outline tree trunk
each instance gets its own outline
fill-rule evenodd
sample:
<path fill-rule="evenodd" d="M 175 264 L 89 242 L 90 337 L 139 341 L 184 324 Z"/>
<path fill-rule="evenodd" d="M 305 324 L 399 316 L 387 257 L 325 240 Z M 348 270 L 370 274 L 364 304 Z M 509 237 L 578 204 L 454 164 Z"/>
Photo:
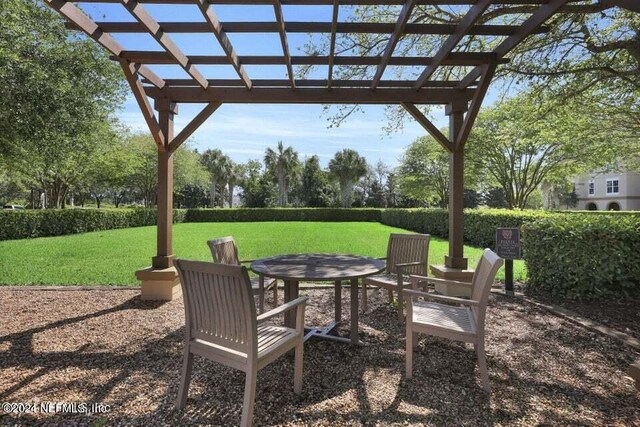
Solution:
<path fill-rule="evenodd" d="M 216 207 L 216 200 L 215 202 L 216 194 L 216 181 L 214 180 L 212 180 L 210 191 L 210 196 L 211 206 L 212 208 Z"/>
<path fill-rule="evenodd" d="M 233 206 L 233 194 L 235 185 L 229 184 L 229 199 L 228 197 L 229 208 L 232 208 Z"/>
<path fill-rule="evenodd" d="M 348 180 L 343 182 L 341 186 L 342 200 L 343 208 L 350 208 L 352 203 L 353 183 L 352 181 Z"/>
<path fill-rule="evenodd" d="M 94 196 L 96 203 L 96 207 L 99 209 L 100 208 L 101 198 L 97 196 Z"/>
<path fill-rule="evenodd" d="M 278 176 L 279 198 L 279 205 L 282 207 L 286 206 L 287 201 L 286 198 L 285 177 L 283 173 L 279 173 Z"/>

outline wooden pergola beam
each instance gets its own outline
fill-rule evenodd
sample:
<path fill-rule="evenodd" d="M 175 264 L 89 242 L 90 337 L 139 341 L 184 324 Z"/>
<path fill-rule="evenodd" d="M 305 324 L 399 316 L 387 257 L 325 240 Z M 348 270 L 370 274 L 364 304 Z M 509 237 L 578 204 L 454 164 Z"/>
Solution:
<path fill-rule="evenodd" d="M 341 4 L 347 6 L 386 5 L 401 5 L 405 4 L 405 0 L 342 0 Z M 209 0 L 209 4 L 230 5 L 271 5 L 273 0 Z M 417 0 L 417 5 L 429 5 L 433 6 L 444 5 L 472 5 L 477 3 L 477 0 Z M 325 5 L 329 6 L 333 4 L 333 0 L 280 0 L 281 5 L 294 6 L 314 5 L 319 6 Z M 535 5 L 544 4 L 549 0 L 494 0 L 494 4 L 499 5 Z M 175 4 L 177 0 L 138 0 L 142 3 L 155 4 Z M 83 3 L 117 3 L 121 0 L 83 0 Z M 569 0 L 572 1 L 581 1 L 579 0 Z"/>
<path fill-rule="evenodd" d="M 410 115 L 439 143 L 448 153 L 452 152 L 452 143 L 414 104 L 403 102 L 401 104 Z"/>
<path fill-rule="evenodd" d="M 285 24 L 284 18 L 282 10 L 282 6 L 280 0 L 272 0 L 275 15 L 282 48 L 283 52 L 288 75 L 290 82 L 292 88 L 295 88 L 295 77 L 293 69 L 292 62 L 287 40 Z"/>
<path fill-rule="evenodd" d="M 167 139 L 160 126 L 158 121 L 155 116 L 154 111 L 145 93 L 145 89 L 140 81 L 135 74 L 136 70 L 136 65 L 122 59 L 121 58 L 120 63 L 126 79 L 128 83 L 150 131 L 159 151 L 165 151 L 167 147 L 166 143 Z"/>
<path fill-rule="evenodd" d="M 461 130 L 457 136 L 454 149 L 463 149 L 470 134 L 474 124 L 495 72 L 497 65 L 495 64 L 488 64 L 483 67 L 481 80 L 476 90 L 464 119 Z"/>
<path fill-rule="evenodd" d="M 123 5 L 139 23 L 143 25 L 152 36 L 175 60 L 199 85 L 206 89 L 208 83 L 204 77 L 182 52 L 169 36 L 162 29 L 159 25 L 137 0 L 120 0 Z"/>
<path fill-rule="evenodd" d="M 198 6 L 205 19 L 209 31 L 214 34 L 225 53 L 229 61 L 236 71 L 240 78 L 248 89 L 251 89 L 252 85 L 251 80 L 245 71 L 232 45 L 215 13 L 206 0 L 195 0 Z"/>
<path fill-rule="evenodd" d="M 335 33 L 340 34 L 344 33 L 361 34 L 384 34 L 393 32 L 396 23 L 371 23 L 349 22 L 337 22 L 335 26 Z M 277 22 L 220 22 L 220 30 L 226 33 L 279 33 Z M 432 24 L 408 23 L 404 30 L 404 34 L 421 35 L 449 35 L 455 32 L 457 25 L 453 24 Z M 334 33 L 334 28 L 333 22 L 293 22 L 289 21 L 284 24 L 287 33 Z M 206 22 L 158 22 L 166 33 L 211 33 L 210 25 Z M 468 31 L 468 35 L 497 36 L 509 36 L 516 33 L 520 26 L 512 25 L 481 24 L 472 26 Z M 137 22 L 113 22 L 99 21 L 95 23 L 105 32 L 114 33 L 146 33 L 144 26 Z M 549 32 L 549 27 L 539 27 L 534 33 L 545 33 Z M 66 28 L 77 29 L 73 24 L 68 23 Z M 196 0 L 200 2 L 204 0 Z"/>
<path fill-rule="evenodd" d="M 400 39 L 404 35 L 404 31 L 413 10 L 416 4 L 416 0 L 406 0 L 402 8 L 397 21 L 396 22 L 394 30 L 383 52 L 382 56 L 375 73 L 371 87 L 371 89 L 376 89 L 392 56 L 396 46 Z"/>
<path fill-rule="evenodd" d="M 510 36 L 497 46 L 494 52 L 499 57 L 503 57 L 509 53 L 512 49 L 533 33 L 560 9 L 572 0 L 550 0 L 538 8 L 520 27 L 516 34 Z M 477 67 L 461 80 L 461 88 L 467 87 L 477 80 L 482 74 L 482 67 Z"/>
<path fill-rule="evenodd" d="M 333 69 L 335 56 L 336 36 L 338 24 L 339 6 L 339 0 L 334 0 L 332 16 L 331 28 L 330 41 L 330 48 L 328 60 L 328 71 L 327 88 L 330 89 L 332 84 L 333 73 Z"/>
<path fill-rule="evenodd" d="M 496 53 L 472 52 L 454 52 L 441 62 L 441 65 L 456 66 L 474 66 L 493 62 L 508 63 L 507 59 L 497 59 Z M 174 58 L 166 52 L 158 51 L 122 51 L 120 57 L 135 62 L 143 64 L 175 64 Z M 374 56 L 365 57 L 357 56 L 335 56 L 333 60 L 334 65 L 358 65 L 363 66 L 380 64 L 380 57 Z M 240 62 L 245 65 L 286 65 L 286 58 L 282 56 L 239 56 Z M 404 66 L 429 65 L 433 63 L 433 57 L 391 57 L 387 65 Z M 203 56 L 193 55 L 188 57 L 190 63 L 206 65 L 225 65 L 229 64 L 227 56 Z M 291 56 L 292 65 L 329 65 L 329 56 Z"/>
<path fill-rule="evenodd" d="M 282 79 L 255 79 L 251 81 L 255 87 L 290 88 L 290 81 Z M 354 88 L 368 88 L 371 84 L 371 80 L 331 80 L 331 87 Z M 244 83 L 238 79 L 208 79 L 209 87 L 213 88 L 232 87 L 243 87 Z M 394 88 L 409 88 L 413 87 L 414 82 L 410 80 L 383 80 L 379 83 L 379 87 Z M 329 81 L 324 79 L 300 79 L 296 81 L 296 87 L 329 87 Z M 165 79 L 167 86 L 172 87 L 192 87 L 196 86 L 192 79 Z M 435 88 L 458 88 L 459 81 L 447 81 L 431 81 L 427 82 L 426 87 Z M 144 79 L 142 83 L 148 83 Z"/>
<path fill-rule="evenodd" d="M 606 5 L 609 5 L 613 7 L 619 7 L 631 11 L 635 12 L 640 13 L 640 2 L 637 0 L 602 0 L 601 2 Z"/>
<path fill-rule="evenodd" d="M 444 43 L 440 48 L 434 57 L 433 63 L 426 68 L 420 75 L 416 81 L 415 88 L 420 89 L 430 78 L 441 63 L 452 51 L 470 30 L 475 23 L 492 3 L 492 0 L 479 0 L 478 3 L 471 7 L 457 26 L 454 32 Z"/>
<path fill-rule="evenodd" d="M 472 89 L 430 88 L 419 92 L 409 88 L 379 89 L 375 91 L 359 88 L 333 88 L 330 92 L 325 88 L 298 88 L 294 90 L 290 88 L 263 88 L 255 87 L 250 91 L 244 88 L 219 88 L 209 87 L 205 89 L 198 87 L 168 87 L 161 90 L 154 87 L 145 87 L 146 96 L 156 99 L 166 98 L 186 103 L 206 103 L 214 101 L 225 103 L 271 103 L 284 104 L 288 103 L 299 104 L 399 104 L 403 102 L 418 104 L 445 104 L 449 102 L 468 102 L 476 92 Z"/>
<path fill-rule="evenodd" d="M 169 151 L 174 152 L 208 119 L 222 104 L 221 102 L 209 102 L 185 127 L 181 132 L 172 139 L 168 146 Z"/>
<path fill-rule="evenodd" d="M 47 4 L 63 16 L 77 28 L 102 46 L 116 57 L 120 56 L 124 49 L 111 35 L 105 32 L 89 17 L 79 8 L 75 5 L 65 0 L 45 0 Z M 136 65 L 135 72 L 147 79 L 159 88 L 164 87 L 164 81 L 146 66 L 142 65 Z"/>

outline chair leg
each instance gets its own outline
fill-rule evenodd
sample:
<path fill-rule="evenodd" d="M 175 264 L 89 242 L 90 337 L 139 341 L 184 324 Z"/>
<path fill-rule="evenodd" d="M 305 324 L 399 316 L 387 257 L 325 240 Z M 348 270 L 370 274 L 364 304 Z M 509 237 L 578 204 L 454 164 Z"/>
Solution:
<path fill-rule="evenodd" d="M 273 286 L 273 306 L 274 308 L 278 306 L 278 284 L 277 280 L 276 280 Z"/>
<path fill-rule="evenodd" d="M 404 297 L 402 293 L 402 289 L 399 289 L 398 294 L 397 300 L 398 312 L 399 320 L 402 321 L 404 320 Z"/>
<path fill-rule="evenodd" d="M 362 312 L 366 312 L 368 307 L 367 285 L 364 281 L 363 281 L 362 286 Z"/>
<path fill-rule="evenodd" d="M 490 392 L 490 388 L 488 371 L 487 367 L 485 350 L 484 346 L 484 342 L 482 339 L 478 344 L 474 345 L 477 354 L 479 371 L 480 371 L 481 380 L 483 387 L 485 391 Z"/>
<path fill-rule="evenodd" d="M 387 290 L 389 301 L 389 303 L 393 303 L 394 299 L 392 290 L 388 289 Z"/>
<path fill-rule="evenodd" d="M 190 352 L 188 347 L 186 347 L 184 352 L 183 359 L 183 363 L 181 381 L 178 391 L 177 401 L 176 406 L 179 410 L 185 407 L 191 378 L 192 367 L 193 363 L 193 354 Z"/>
<path fill-rule="evenodd" d="M 407 321 L 406 332 L 406 378 L 411 380 L 412 376 L 413 356 L 413 351 L 415 344 L 414 340 L 417 338 L 417 334 L 412 332 L 411 325 L 409 321 Z"/>
<path fill-rule="evenodd" d="M 246 373 L 245 388 L 244 400 L 241 418 L 241 427 L 251 427 L 253 420 L 253 412 L 255 400 L 256 388 L 257 374 L 257 370 L 253 369 L 249 369 Z"/>
<path fill-rule="evenodd" d="M 301 336 L 299 343 L 295 346 L 294 378 L 294 393 L 300 394 L 302 390 L 303 370 L 303 357 L 304 341 L 302 337 Z"/>
<path fill-rule="evenodd" d="M 259 279 L 259 312 L 261 315 L 264 311 L 264 301 L 265 297 L 264 288 L 264 276 L 260 276 Z"/>

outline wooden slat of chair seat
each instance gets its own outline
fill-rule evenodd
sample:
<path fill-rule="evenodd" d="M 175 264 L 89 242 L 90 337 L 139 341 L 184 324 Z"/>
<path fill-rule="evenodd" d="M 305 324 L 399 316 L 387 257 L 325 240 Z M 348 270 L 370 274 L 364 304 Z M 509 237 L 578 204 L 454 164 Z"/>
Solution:
<path fill-rule="evenodd" d="M 405 234 L 391 233 L 389 239 L 387 250 L 387 264 L 385 273 L 364 278 L 362 282 L 362 301 L 363 311 L 367 310 L 367 285 L 370 285 L 386 289 L 388 291 L 390 300 L 393 301 L 393 292 L 397 292 L 398 310 L 398 314 L 401 321 L 404 315 L 403 309 L 404 301 L 402 289 L 409 287 L 409 275 L 413 274 L 426 276 L 427 272 L 428 252 L 430 235 L 420 234 Z"/>

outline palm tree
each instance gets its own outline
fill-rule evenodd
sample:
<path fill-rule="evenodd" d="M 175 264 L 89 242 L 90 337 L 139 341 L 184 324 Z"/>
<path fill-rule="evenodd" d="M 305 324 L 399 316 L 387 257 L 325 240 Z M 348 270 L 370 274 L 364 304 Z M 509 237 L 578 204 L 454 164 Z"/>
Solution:
<path fill-rule="evenodd" d="M 217 149 L 212 150 L 208 148 L 202 155 L 202 163 L 210 174 L 211 182 L 210 195 L 211 207 L 215 207 L 218 203 L 221 208 L 223 205 L 223 193 L 231 167 L 231 161 L 228 156 L 224 155 L 221 150 Z M 217 196 L 219 186 L 222 187 L 220 193 L 221 193 L 219 199 Z"/>
<path fill-rule="evenodd" d="M 330 175 L 338 180 L 341 189 L 342 203 L 345 208 L 351 207 L 353 190 L 354 184 L 367 173 L 367 164 L 365 158 L 359 155 L 357 151 L 350 149 L 345 149 L 336 153 L 333 159 L 330 160 L 329 165 Z"/>
<path fill-rule="evenodd" d="M 279 191 L 279 206 L 286 206 L 288 202 L 288 192 L 290 183 L 298 174 L 300 167 L 300 163 L 298 157 L 298 153 L 290 146 L 284 149 L 282 141 L 279 141 L 277 151 L 270 148 L 266 149 L 265 162 L 267 168 L 273 175 L 278 185 Z"/>

